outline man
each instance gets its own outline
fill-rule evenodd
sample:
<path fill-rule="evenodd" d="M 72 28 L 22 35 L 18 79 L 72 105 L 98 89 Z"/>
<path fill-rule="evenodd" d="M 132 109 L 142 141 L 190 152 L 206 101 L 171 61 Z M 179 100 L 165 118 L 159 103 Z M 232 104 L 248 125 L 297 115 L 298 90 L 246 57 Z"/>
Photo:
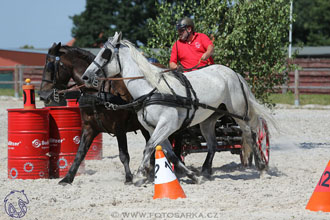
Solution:
<path fill-rule="evenodd" d="M 179 36 L 179 40 L 176 41 L 173 46 L 172 49 L 170 61 L 170 69 L 177 69 L 180 62 L 183 68 L 189 70 L 189 69 L 194 70 L 198 68 L 196 67 L 201 67 L 210 64 L 214 64 L 212 57 L 211 57 L 214 51 L 214 46 L 212 42 L 207 35 L 202 33 L 198 33 L 194 32 L 194 24 L 192 19 L 186 17 L 180 20 L 179 20 L 176 26 Z"/>
<path fill-rule="evenodd" d="M 209 64 L 214 64 L 212 57 L 211 57 L 214 51 L 214 46 L 212 42 L 207 35 L 202 33 L 198 33 L 194 32 L 194 24 L 192 19 L 186 17 L 178 21 L 176 27 L 179 35 L 179 39 L 173 44 L 170 61 L 170 69 L 177 69 L 184 68 L 184 71 L 189 72 L 187 71 L 195 70 L 199 67 L 205 66 Z M 169 139 L 175 145 L 174 150 L 175 154 L 181 159 L 182 143 L 182 134 L 179 132 L 175 134 L 170 136 Z M 182 67 L 178 66 L 180 62 Z"/>

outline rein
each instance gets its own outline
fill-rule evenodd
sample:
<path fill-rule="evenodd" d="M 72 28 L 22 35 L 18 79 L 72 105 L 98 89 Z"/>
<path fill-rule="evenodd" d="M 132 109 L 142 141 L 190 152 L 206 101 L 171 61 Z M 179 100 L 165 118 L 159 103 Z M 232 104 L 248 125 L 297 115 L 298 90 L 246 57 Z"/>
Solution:
<path fill-rule="evenodd" d="M 118 81 L 122 80 L 135 79 L 143 79 L 144 77 L 145 76 L 141 76 L 137 77 L 124 77 L 126 78 L 122 77 L 121 78 L 115 77 L 101 78 L 99 78 L 100 80 L 105 81 Z"/>
<path fill-rule="evenodd" d="M 58 93 L 61 94 L 71 91 L 77 91 L 81 89 L 82 88 L 87 87 L 85 86 L 87 85 L 83 84 L 79 86 L 78 85 L 74 85 L 71 87 L 67 89 L 63 90 L 59 90 Z"/>

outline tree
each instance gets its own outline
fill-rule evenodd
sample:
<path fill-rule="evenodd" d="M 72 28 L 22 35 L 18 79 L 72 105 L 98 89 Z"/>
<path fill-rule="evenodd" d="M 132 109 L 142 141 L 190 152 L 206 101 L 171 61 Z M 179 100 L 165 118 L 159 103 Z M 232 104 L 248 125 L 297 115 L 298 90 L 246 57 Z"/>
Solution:
<path fill-rule="evenodd" d="M 293 10 L 296 15 L 296 22 L 293 23 L 293 43 L 296 44 L 302 43 L 308 46 L 323 46 L 330 45 L 330 0 L 312 0 L 314 1 L 306 0 L 297 0 L 293 2 Z"/>
<path fill-rule="evenodd" d="M 240 0 L 236 1 L 216 0 L 202 0 L 199 2 L 192 0 L 188 0 L 180 4 L 161 3 L 158 7 L 158 14 L 157 18 L 153 20 L 149 20 L 149 28 L 152 34 L 145 49 L 146 53 L 160 60 L 162 64 L 168 65 L 170 54 L 170 50 L 177 37 L 175 27 L 172 23 L 185 16 L 190 16 L 194 19 L 197 32 L 202 32 L 214 37 L 215 50 L 214 57 L 215 63 L 219 63 L 228 66 L 245 77 L 250 85 L 256 97 L 263 102 L 269 102 L 268 98 L 270 93 L 274 91 L 275 86 L 284 83 L 287 72 L 287 54 L 289 23 L 289 12 L 290 4 L 289 0 L 276 0 L 272 1 L 258 0 Z M 158 48 L 157 51 L 151 49 Z"/>
<path fill-rule="evenodd" d="M 150 35 L 147 28 L 147 19 L 150 18 L 152 19 L 156 17 L 156 9 L 154 0 L 87 0 L 86 5 L 86 10 L 79 15 L 74 15 L 72 18 L 74 26 L 72 30 L 72 36 L 76 38 L 75 44 L 73 45 L 80 47 L 99 47 L 105 42 L 109 36 L 113 36 L 116 31 L 122 31 L 123 37 L 137 44 L 146 44 L 148 36 Z"/>

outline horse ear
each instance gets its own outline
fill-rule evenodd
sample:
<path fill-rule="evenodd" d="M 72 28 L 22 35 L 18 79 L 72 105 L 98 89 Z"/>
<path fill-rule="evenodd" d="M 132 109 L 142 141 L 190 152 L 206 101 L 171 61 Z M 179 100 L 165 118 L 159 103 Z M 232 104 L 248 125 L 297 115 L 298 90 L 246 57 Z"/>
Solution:
<path fill-rule="evenodd" d="M 118 37 L 118 44 L 121 39 L 122 41 L 122 32 L 119 32 Z"/>
<path fill-rule="evenodd" d="M 61 47 L 61 42 L 60 42 L 55 46 L 54 50 L 55 48 L 55 51 L 59 51 L 59 50 Z"/>
<path fill-rule="evenodd" d="M 116 31 L 112 41 L 112 44 L 115 45 L 119 43 L 122 37 L 122 33 L 120 31 L 119 33 L 117 32 Z"/>

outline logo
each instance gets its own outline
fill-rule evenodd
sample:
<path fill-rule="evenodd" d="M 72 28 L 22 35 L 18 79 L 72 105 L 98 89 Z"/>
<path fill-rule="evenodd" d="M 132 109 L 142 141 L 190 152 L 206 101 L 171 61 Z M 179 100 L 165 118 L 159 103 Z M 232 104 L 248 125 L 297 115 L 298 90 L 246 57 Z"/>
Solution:
<path fill-rule="evenodd" d="M 196 48 L 200 48 L 201 46 L 199 42 L 195 42 L 195 46 Z"/>
<path fill-rule="evenodd" d="M 29 204 L 29 201 L 25 193 L 24 194 L 24 190 L 21 191 L 13 190 L 6 196 L 4 200 L 5 204 L 5 210 L 8 216 L 12 217 L 13 218 L 20 218 L 24 217 L 27 211 L 27 207 L 26 204 Z"/>
<path fill-rule="evenodd" d="M 10 175 L 12 179 L 15 179 L 18 175 L 18 170 L 16 168 L 12 168 L 10 171 Z M 15 173 L 15 175 L 12 174 Z"/>
<path fill-rule="evenodd" d="M 41 145 L 41 141 L 38 139 L 36 139 L 32 141 L 32 146 L 36 148 L 39 148 Z"/>
<path fill-rule="evenodd" d="M 17 142 L 8 141 L 8 146 L 19 146 L 21 143 L 21 141 Z"/>
<path fill-rule="evenodd" d="M 66 138 L 60 139 L 58 139 L 50 138 L 49 142 L 52 144 L 53 143 L 61 143 L 66 140 L 64 139 Z"/>
<path fill-rule="evenodd" d="M 98 145 L 93 145 L 92 148 L 95 152 L 96 151 L 98 147 L 96 146 Z"/>
<path fill-rule="evenodd" d="M 58 167 L 61 169 L 65 169 L 68 165 L 68 164 L 67 160 L 63 157 L 59 159 L 57 163 Z M 60 162 L 62 162 L 63 160 L 64 164 Z"/>
<path fill-rule="evenodd" d="M 45 175 L 46 174 L 42 171 L 40 171 L 39 174 L 40 177 L 44 177 Z"/>
<path fill-rule="evenodd" d="M 75 136 L 73 139 L 73 141 L 75 144 L 79 144 L 80 142 L 80 137 L 79 136 Z"/>
<path fill-rule="evenodd" d="M 30 162 L 28 162 L 24 164 L 24 171 L 28 173 L 32 172 L 34 168 L 33 164 Z"/>
<path fill-rule="evenodd" d="M 41 142 L 39 139 L 36 139 L 32 141 L 32 145 L 33 147 L 38 148 L 41 146 L 49 145 L 49 141 L 48 140 L 46 141 L 42 140 Z M 44 147 L 41 148 L 44 149 Z"/>

